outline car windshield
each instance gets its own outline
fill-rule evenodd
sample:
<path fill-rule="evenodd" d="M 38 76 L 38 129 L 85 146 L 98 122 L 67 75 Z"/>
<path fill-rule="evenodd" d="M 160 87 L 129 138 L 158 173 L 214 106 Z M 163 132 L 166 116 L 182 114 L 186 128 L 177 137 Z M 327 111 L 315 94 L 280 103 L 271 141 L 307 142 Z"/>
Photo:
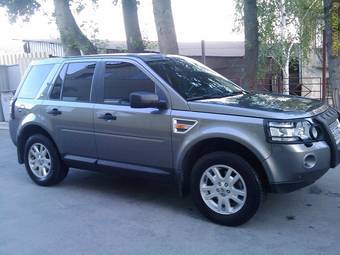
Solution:
<path fill-rule="evenodd" d="M 149 66 L 166 81 L 182 96 L 188 101 L 212 98 L 218 98 L 230 96 L 246 92 L 243 89 L 219 74 L 195 60 L 184 57 L 162 57 L 164 58 L 150 60 L 146 61 Z"/>

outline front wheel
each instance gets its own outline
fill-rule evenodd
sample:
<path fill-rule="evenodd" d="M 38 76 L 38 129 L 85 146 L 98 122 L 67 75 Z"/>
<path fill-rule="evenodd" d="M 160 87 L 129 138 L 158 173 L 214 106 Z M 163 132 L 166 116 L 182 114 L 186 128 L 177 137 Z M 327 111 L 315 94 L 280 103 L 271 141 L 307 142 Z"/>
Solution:
<path fill-rule="evenodd" d="M 200 211 L 208 218 L 217 223 L 229 226 L 235 226 L 243 224 L 251 218 L 257 211 L 261 203 L 263 195 L 262 186 L 260 180 L 255 171 L 247 161 L 241 157 L 235 154 L 227 152 L 214 152 L 205 155 L 197 161 L 193 168 L 191 178 L 191 193 L 194 201 Z"/>

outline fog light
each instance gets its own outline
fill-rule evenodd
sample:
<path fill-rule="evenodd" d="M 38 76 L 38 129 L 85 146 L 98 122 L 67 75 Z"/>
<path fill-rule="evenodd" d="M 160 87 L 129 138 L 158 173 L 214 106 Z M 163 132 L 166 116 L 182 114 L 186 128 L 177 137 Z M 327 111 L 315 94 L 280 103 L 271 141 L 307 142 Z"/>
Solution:
<path fill-rule="evenodd" d="M 311 126 L 310 129 L 310 134 L 313 139 L 317 139 L 319 135 L 319 133 L 316 127 L 315 126 Z"/>
<path fill-rule="evenodd" d="M 316 164 L 317 160 L 314 154 L 309 154 L 305 156 L 304 159 L 304 166 L 307 168 L 313 168 Z"/>

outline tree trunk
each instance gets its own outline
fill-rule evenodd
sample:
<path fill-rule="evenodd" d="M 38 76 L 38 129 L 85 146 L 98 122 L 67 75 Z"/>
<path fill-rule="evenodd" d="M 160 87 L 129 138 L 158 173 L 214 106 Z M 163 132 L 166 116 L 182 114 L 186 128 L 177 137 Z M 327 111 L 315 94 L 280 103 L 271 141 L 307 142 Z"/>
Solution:
<path fill-rule="evenodd" d="M 124 21 L 126 36 L 128 52 L 142 52 L 144 51 L 144 47 L 142 38 L 140 30 L 138 17 L 137 6 L 137 1 L 135 0 L 122 0 L 122 5 Z"/>
<path fill-rule="evenodd" d="M 293 43 L 290 43 L 288 46 L 288 48 L 286 50 L 284 62 L 282 70 L 283 78 L 283 94 L 288 95 L 290 94 L 290 84 L 289 80 L 290 76 L 289 69 L 290 60 L 292 47 L 293 47 Z"/>
<path fill-rule="evenodd" d="M 283 68 L 282 72 L 283 76 L 283 94 L 288 95 L 289 95 L 289 71 L 290 53 L 291 45 L 287 48 L 286 52 L 286 56 L 282 56 L 283 60 Z M 287 16 L 286 11 L 285 0 L 281 0 L 280 9 L 281 20 L 280 27 L 280 33 L 282 43 L 287 41 Z"/>
<path fill-rule="evenodd" d="M 59 30 L 65 56 L 66 55 L 80 55 L 80 50 L 85 54 L 93 54 L 97 53 L 97 49 L 91 42 L 82 32 L 78 26 L 70 9 L 69 0 L 54 0 L 55 14 L 57 26 Z"/>
<path fill-rule="evenodd" d="M 290 76 L 289 71 L 289 57 L 288 57 L 285 62 L 284 65 L 282 72 L 283 77 L 281 78 L 283 78 L 282 82 L 283 86 L 283 94 L 288 95 L 289 95 L 289 80 Z"/>
<path fill-rule="evenodd" d="M 153 0 L 153 9 L 155 22 L 157 31 L 159 48 L 161 53 L 168 54 L 178 54 L 179 52 L 176 35 L 172 12 L 171 5 L 171 0 Z"/>
<path fill-rule="evenodd" d="M 340 19 L 339 2 L 330 0 L 324 0 L 324 16 L 325 22 L 326 42 L 327 54 L 328 66 L 329 80 L 328 85 L 332 91 L 334 105 L 340 110 L 340 92 L 339 94 L 340 88 L 340 54 L 338 46 L 339 40 L 339 25 Z M 333 40 L 337 37 L 336 41 Z"/>
<path fill-rule="evenodd" d="M 256 89 L 256 82 L 258 62 L 259 43 L 258 38 L 258 30 L 257 11 L 256 0 L 244 0 L 244 18 L 245 40 L 245 54 L 244 58 L 245 64 L 244 75 L 242 81 L 242 86 L 246 89 Z"/>

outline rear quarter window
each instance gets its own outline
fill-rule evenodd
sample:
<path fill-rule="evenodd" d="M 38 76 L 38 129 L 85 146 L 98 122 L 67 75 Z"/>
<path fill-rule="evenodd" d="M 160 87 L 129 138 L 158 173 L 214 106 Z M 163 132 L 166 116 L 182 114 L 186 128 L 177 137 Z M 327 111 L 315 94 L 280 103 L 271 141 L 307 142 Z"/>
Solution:
<path fill-rule="evenodd" d="M 54 65 L 55 64 L 47 64 L 45 65 L 34 65 L 31 67 L 29 72 L 24 80 L 18 96 L 20 98 L 32 99 L 35 98 L 39 90 L 43 84 Z"/>

